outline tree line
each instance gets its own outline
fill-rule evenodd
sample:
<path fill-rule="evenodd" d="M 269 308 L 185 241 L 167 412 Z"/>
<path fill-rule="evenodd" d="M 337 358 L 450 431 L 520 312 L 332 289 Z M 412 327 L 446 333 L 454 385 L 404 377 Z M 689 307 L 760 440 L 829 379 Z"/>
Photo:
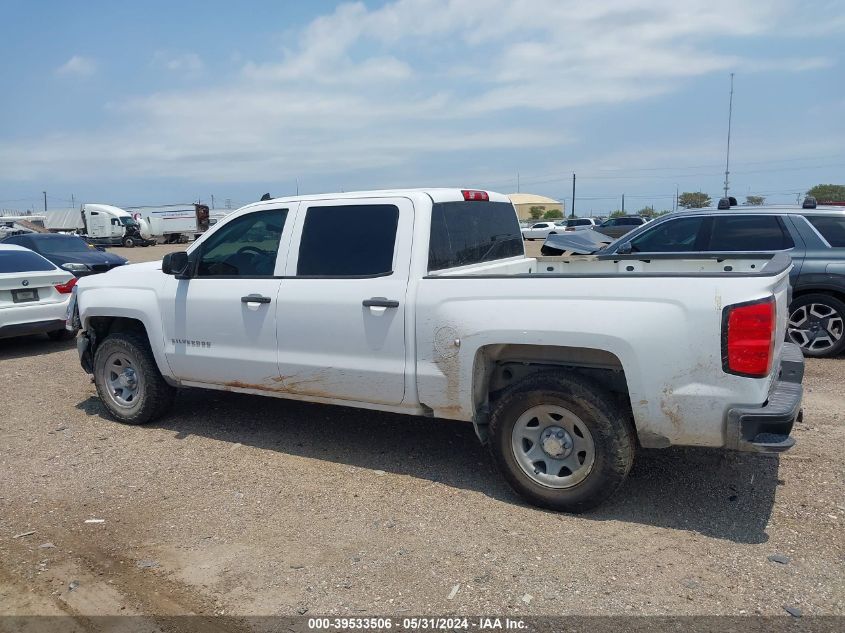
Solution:
<path fill-rule="evenodd" d="M 845 203 L 845 185 L 827 184 L 819 184 L 809 189 L 805 195 L 815 198 L 819 204 L 830 203 Z M 679 208 L 692 209 L 710 207 L 712 203 L 712 198 L 704 192 L 699 191 L 695 192 L 684 192 L 678 195 L 677 203 Z M 546 210 L 545 206 L 532 206 L 529 210 L 531 219 L 535 220 L 544 219 L 550 220 L 563 218 L 563 213 L 558 209 Z M 646 206 L 635 213 L 640 216 L 651 218 L 667 214 L 669 210 L 658 211 L 652 206 Z M 760 206 L 765 204 L 767 197 L 759 195 L 747 195 L 742 206 Z M 628 214 L 621 210 L 617 210 L 610 213 L 610 217 L 620 217 Z"/>

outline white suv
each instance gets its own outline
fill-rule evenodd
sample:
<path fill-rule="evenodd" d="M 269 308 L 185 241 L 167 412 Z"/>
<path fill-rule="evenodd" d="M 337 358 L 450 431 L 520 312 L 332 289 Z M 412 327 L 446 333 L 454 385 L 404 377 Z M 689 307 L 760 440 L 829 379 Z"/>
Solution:
<path fill-rule="evenodd" d="M 57 267 L 51 262 L 31 250 L 15 245 L 0 244 L 0 339 L 41 333 L 45 333 L 53 340 L 71 339 L 75 334 L 65 329 L 67 307 L 76 279 L 72 274 Z"/>

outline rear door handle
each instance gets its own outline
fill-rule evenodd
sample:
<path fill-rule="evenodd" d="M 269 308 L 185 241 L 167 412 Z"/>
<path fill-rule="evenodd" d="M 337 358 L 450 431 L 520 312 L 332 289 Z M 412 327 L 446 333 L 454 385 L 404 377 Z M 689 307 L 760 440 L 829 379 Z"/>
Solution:
<path fill-rule="evenodd" d="M 253 294 L 241 297 L 241 303 L 254 303 L 267 304 L 271 302 L 271 298 L 269 297 L 256 294 Z"/>
<path fill-rule="evenodd" d="M 364 307 L 398 308 L 400 304 L 398 300 L 391 300 L 381 297 L 374 297 L 362 301 Z"/>

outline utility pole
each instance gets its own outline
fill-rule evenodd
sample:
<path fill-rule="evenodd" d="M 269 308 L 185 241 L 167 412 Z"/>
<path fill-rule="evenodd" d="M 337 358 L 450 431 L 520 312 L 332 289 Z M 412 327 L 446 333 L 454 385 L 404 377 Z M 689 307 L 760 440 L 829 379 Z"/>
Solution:
<path fill-rule="evenodd" d="M 726 165 L 724 187 L 724 197 L 728 197 L 729 185 L 729 169 L 730 147 L 731 131 L 732 109 L 732 103 L 734 88 L 734 73 L 730 73 L 730 87 L 729 110 L 726 156 Z"/>
<path fill-rule="evenodd" d="M 674 206 L 673 211 L 677 211 L 678 207 L 679 188 L 678 184 L 676 184 L 676 188 L 674 200 Z"/>
<path fill-rule="evenodd" d="M 71 199 L 71 208 L 75 208 L 75 198 L 74 194 L 72 194 Z"/>
<path fill-rule="evenodd" d="M 576 175 L 573 171 L 572 180 L 572 199 L 570 217 L 575 219 L 575 193 L 576 179 Z"/>
<path fill-rule="evenodd" d="M 46 191 L 41 192 L 43 193 L 44 208 L 45 214 L 47 211 L 47 196 Z"/>
<path fill-rule="evenodd" d="M 625 195 L 623 192 L 622 197 L 622 199 L 621 210 L 624 216 L 625 210 Z"/>
<path fill-rule="evenodd" d="M 299 179 L 297 176 L 296 181 L 296 194 L 298 197 L 299 193 Z"/>
<path fill-rule="evenodd" d="M 214 194 L 211 194 L 211 208 L 214 209 L 215 207 L 215 205 Z"/>
<path fill-rule="evenodd" d="M 520 191 L 520 174 L 518 170 L 517 172 L 517 193 L 521 192 Z"/>

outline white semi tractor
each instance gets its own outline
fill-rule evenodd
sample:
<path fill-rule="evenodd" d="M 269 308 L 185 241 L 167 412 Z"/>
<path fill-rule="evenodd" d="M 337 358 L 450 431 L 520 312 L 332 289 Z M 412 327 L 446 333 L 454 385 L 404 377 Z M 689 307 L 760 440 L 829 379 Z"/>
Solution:
<path fill-rule="evenodd" d="M 145 246 L 155 243 L 147 225 L 138 221 L 126 210 L 111 205 L 86 203 L 82 205 L 80 214 L 82 226 L 77 227 L 90 242 L 99 245 L 120 245 L 128 247 Z"/>

